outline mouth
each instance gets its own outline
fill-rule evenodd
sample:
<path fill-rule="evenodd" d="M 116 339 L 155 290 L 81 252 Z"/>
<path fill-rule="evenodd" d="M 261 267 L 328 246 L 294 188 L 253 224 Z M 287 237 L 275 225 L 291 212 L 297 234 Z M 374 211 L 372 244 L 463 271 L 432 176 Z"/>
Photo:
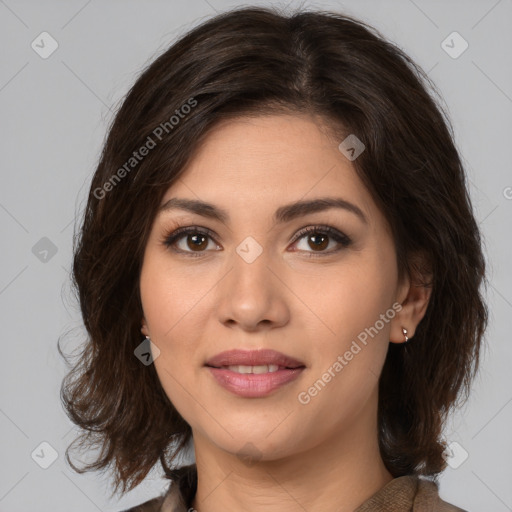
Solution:
<path fill-rule="evenodd" d="M 255 398 L 267 396 L 298 377 L 306 367 L 301 361 L 281 353 L 271 350 L 244 351 L 240 350 L 231 350 L 217 355 L 207 361 L 205 365 L 217 383 L 235 395 L 247 398 Z"/>
<path fill-rule="evenodd" d="M 292 369 L 294 368 L 285 367 L 274 364 L 268 365 L 258 365 L 254 366 L 242 365 L 233 365 L 216 367 L 212 366 L 210 367 L 221 369 L 226 369 L 233 372 L 241 374 L 257 374 L 272 373 L 276 372 L 280 370 L 288 369 Z"/>
<path fill-rule="evenodd" d="M 276 351 L 268 349 L 254 350 L 239 350 L 235 349 L 218 354 L 207 361 L 206 366 L 217 368 L 228 368 L 239 373 L 260 373 L 275 372 L 281 369 L 294 369 L 306 366 L 301 361 Z"/>

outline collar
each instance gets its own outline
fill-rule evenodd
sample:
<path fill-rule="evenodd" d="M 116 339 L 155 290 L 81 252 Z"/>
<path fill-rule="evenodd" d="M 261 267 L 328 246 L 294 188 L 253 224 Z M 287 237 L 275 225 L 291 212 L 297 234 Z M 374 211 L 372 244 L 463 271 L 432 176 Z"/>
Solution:
<path fill-rule="evenodd" d="M 398 477 L 389 482 L 355 510 L 354 512 L 468 512 L 443 501 L 439 496 L 437 484 L 433 481 L 413 475 Z M 197 489 L 197 472 L 195 464 L 174 470 L 174 479 L 165 495 L 158 500 L 159 507 L 154 512 L 187 512 L 191 509 L 193 500 Z"/>

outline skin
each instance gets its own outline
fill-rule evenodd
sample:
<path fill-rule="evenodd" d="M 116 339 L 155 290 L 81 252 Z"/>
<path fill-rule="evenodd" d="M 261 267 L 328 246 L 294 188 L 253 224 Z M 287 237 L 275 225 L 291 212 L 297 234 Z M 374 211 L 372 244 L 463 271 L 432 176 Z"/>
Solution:
<path fill-rule="evenodd" d="M 198 490 L 192 506 L 200 512 L 277 510 L 284 511 L 352 511 L 394 478 L 384 465 L 379 452 L 377 432 L 378 380 L 390 342 L 404 343 L 402 327 L 406 327 L 410 339 L 426 310 L 430 290 L 415 285 L 415 275 L 399 282 L 395 248 L 388 224 L 349 161 L 337 148 L 341 141 L 332 136 L 321 118 L 305 115 L 271 115 L 225 120 L 210 132 L 180 179 L 169 188 L 161 204 L 174 197 L 200 199 L 227 210 L 230 219 L 225 223 L 181 210 L 162 211 L 156 218 L 146 247 L 140 280 L 144 316 L 141 330 L 161 351 L 154 363 L 164 391 L 192 429 L 198 474 Z M 232 348 L 247 349 L 272 348 L 302 361 L 307 367 L 298 378 L 263 398 L 242 398 L 219 386 L 204 364 L 212 356 Z M 309 389 L 351 345 L 358 335 L 391 309 L 395 302 L 403 308 L 378 332 L 308 404 L 299 403 L 298 394 Z M 273 211 L 287 203 L 321 197 L 342 197 L 361 208 L 368 223 L 347 210 L 334 208 L 306 215 L 283 224 L 272 224 Z M 195 226 L 212 230 L 214 238 L 206 238 L 198 258 L 174 251 L 162 242 L 175 228 L 185 226 Z M 303 226 L 328 225 L 350 237 L 352 244 L 345 248 L 331 238 L 318 250 L 310 233 L 292 243 L 293 237 Z M 263 251 L 252 263 L 247 263 L 235 249 L 250 235 Z M 194 255 L 191 236 L 184 235 L 174 246 Z"/>

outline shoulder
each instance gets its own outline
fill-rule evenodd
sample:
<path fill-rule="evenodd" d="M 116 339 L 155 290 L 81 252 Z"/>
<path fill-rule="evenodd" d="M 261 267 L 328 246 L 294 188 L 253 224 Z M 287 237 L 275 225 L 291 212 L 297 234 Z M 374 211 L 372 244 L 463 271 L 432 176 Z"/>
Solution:
<path fill-rule="evenodd" d="M 438 508 L 439 512 L 468 512 L 467 510 L 463 509 L 439 499 Z"/>
<path fill-rule="evenodd" d="M 438 503 L 438 509 L 436 509 L 440 512 L 468 512 L 468 511 L 446 502 L 439 498 Z"/>
<path fill-rule="evenodd" d="M 440 497 L 438 491 L 438 486 L 434 481 L 413 475 L 408 475 L 393 479 L 359 507 L 355 510 L 358 512 L 460 512 L 469 512 L 443 501 Z"/>
<path fill-rule="evenodd" d="M 426 505 L 433 506 L 436 512 L 469 512 L 465 510 L 447 502 L 441 499 L 439 495 L 439 488 L 437 484 L 429 480 L 420 478 L 422 479 L 418 479 L 418 491 L 415 503 L 421 508 L 422 505 Z"/>

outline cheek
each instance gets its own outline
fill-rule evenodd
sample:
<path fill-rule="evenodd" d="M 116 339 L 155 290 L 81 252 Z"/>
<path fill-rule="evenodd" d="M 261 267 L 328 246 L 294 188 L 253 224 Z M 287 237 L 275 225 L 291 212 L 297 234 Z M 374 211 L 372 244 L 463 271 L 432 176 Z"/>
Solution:
<path fill-rule="evenodd" d="M 304 388 L 301 403 L 310 402 L 305 410 L 332 426 L 345 419 L 347 414 L 355 414 L 367 401 L 374 391 L 387 354 L 391 319 L 396 315 L 392 306 L 396 285 L 396 271 L 393 246 L 382 244 L 357 254 L 347 262 L 315 282 L 311 281 L 310 299 L 319 320 L 303 325 L 311 340 L 317 339 L 311 371 Z M 345 412 L 329 416 L 329 403 L 344 403 Z"/>
<path fill-rule="evenodd" d="M 199 330 L 191 320 L 192 313 L 197 306 L 198 299 L 202 285 L 197 285 L 197 290 L 190 286 L 195 282 L 187 275 L 169 267 L 169 262 L 155 254 L 150 253 L 145 258 L 140 277 L 140 291 L 144 314 L 152 342 L 158 348 L 159 353 L 154 362 L 156 370 L 165 392 L 173 403 L 181 401 L 180 384 L 185 385 L 185 389 L 191 385 L 186 383 L 193 380 L 193 376 L 188 376 L 189 370 L 193 368 L 193 359 L 200 334 Z"/>
<path fill-rule="evenodd" d="M 310 422 L 323 425 L 323 430 L 336 432 L 345 424 L 363 412 L 378 386 L 378 378 L 383 366 L 389 345 L 390 322 L 394 315 L 392 307 L 394 284 L 393 265 L 383 266 L 384 254 L 375 253 L 370 259 L 360 257 L 357 264 L 347 266 L 332 274 L 328 280 L 318 281 L 315 290 L 315 305 L 322 323 L 330 328 L 322 327 L 323 336 L 318 336 L 318 321 L 315 329 L 318 342 L 315 347 L 314 360 L 307 379 L 300 391 L 301 395 L 297 397 L 300 404 L 299 410 L 305 423 Z M 312 327 L 308 326 L 310 339 L 316 339 Z"/>
<path fill-rule="evenodd" d="M 166 343 L 175 338 L 176 330 L 182 330 L 181 325 L 187 314 L 193 310 L 200 299 L 208 288 L 208 283 L 194 275 L 192 267 L 177 267 L 165 253 L 160 254 L 154 249 L 146 254 L 140 277 L 140 285 L 141 297 L 145 318 L 153 337 L 162 343 Z"/>
<path fill-rule="evenodd" d="M 384 249 L 354 253 L 343 263 L 317 274 L 313 278 L 295 275 L 294 292 L 302 299 L 315 316 L 308 315 L 315 327 L 320 328 L 325 340 L 331 340 L 325 346 L 338 350 L 348 342 L 357 337 L 359 333 L 372 326 L 379 320 L 380 316 L 391 308 L 396 287 L 396 272 L 392 253 Z M 386 322 L 384 327 L 379 324 L 385 338 L 390 329 Z"/>

